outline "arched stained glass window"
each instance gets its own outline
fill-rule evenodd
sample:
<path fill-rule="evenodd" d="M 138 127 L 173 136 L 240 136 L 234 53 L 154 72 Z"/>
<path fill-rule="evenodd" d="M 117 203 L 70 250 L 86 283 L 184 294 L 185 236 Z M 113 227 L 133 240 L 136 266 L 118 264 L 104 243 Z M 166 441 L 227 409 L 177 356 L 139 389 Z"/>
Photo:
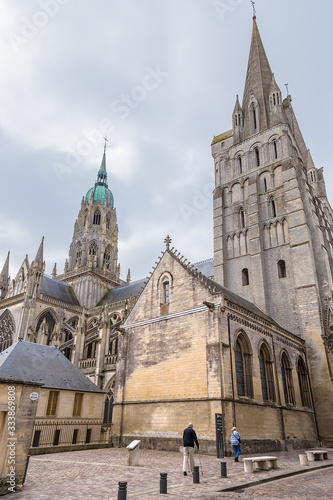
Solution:
<path fill-rule="evenodd" d="M 260 369 L 260 373 L 263 401 L 270 401 L 275 402 L 275 391 L 273 371 L 273 365 L 270 354 L 268 348 L 264 342 L 260 348 L 259 359 Z"/>
<path fill-rule="evenodd" d="M 235 364 L 236 374 L 237 390 L 238 396 L 245 396 L 251 398 L 253 397 L 252 365 L 252 362 L 250 346 L 247 336 L 242 332 L 238 335 L 235 346 Z"/>

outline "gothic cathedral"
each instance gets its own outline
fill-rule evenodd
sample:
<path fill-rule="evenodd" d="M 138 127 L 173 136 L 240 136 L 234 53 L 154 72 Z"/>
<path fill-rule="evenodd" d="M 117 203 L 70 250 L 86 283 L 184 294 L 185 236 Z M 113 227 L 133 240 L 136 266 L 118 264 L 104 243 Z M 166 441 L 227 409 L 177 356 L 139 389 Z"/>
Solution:
<path fill-rule="evenodd" d="M 327 198 L 322 168 L 317 169 L 305 144 L 288 95 L 284 98 L 271 70 L 254 17 L 250 51 L 242 103 L 237 97 L 232 117 L 232 129 L 213 138 L 212 155 L 214 159 L 215 189 L 213 194 L 214 258 L 192 265 L 172 246 L 170 237 L 165 239 L 166 248 L 148 279 L 131 282 L 129 271 L 126 281 L 121 280 L 118 259 L 118 229 L 114 198 L 108 186 L 105 148 L 95 184 L 83 198 L 63 274 L 58 275 L 55 264 L 51 277 L 44 274 L 43 239 L 32 263 L 25 258 L 14 280 L 9 278 L 9 253 L 0 275 L 0 352 L 19 339 L 55 346 L 88 377 L 106 392 L 111 403 L 105 422 L 113 422 L 113 442 L 122 445 L 138 437 L 149 446 L 177 450 L 185 423 L 195 418 L 203 451 L 212 452 L 216 447 L 215 418 L 221 417 L 224 447 L 228 447 L 229 428 L 236 424 L 241 430 L 245 451 L 266 451 L 333 443 L 333 212 Z"/>

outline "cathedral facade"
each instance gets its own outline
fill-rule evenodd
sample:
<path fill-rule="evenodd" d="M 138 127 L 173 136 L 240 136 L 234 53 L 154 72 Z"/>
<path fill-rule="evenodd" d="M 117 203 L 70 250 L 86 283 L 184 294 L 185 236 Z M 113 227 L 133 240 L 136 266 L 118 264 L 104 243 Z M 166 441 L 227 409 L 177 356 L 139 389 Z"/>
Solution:
<path fill-rule="evenodd" d="M 69 257 L 66 261 L 63 274 L 57 275 L 56 264 L 51 276 L 44 274 L 45 264 L 43 257 L 44 237 L 32 263 L 25 258 L 15 278 L 11 280 L 9 276 L 9 253 L 0 276 L 0 351 L 4 350 L 19 339 L 55 346 L 94 383 L 108 393 L 111 403 L 113 391 L 118 345 L 118 332 L 115 328 L 122 323 L 144 281 L 130 283 L 129 271 L 126 282 L 120 279 L 120 266 L 118 262 L 118 227 L 113 195 L 108 187 L 106 165 L 106 153 L 105 149 L 95 184 L 82 199 L 81 206 L 74 228 L 73 238 L 69 250 Z M 110 422 L 111 414 L 106 416 L 106 420 Z M 112 412 L 110 406 L 107 413 Z"/>
<path fill-rule="evenodd" d="M 150 446 L 177 447 L 181 442 L 182 431 L 188 421 L 195 422 L 201 443 L 207 451 L 214 450 L 217 442 L 217 418 L 225 448 L 230 451 L 228 440 L 231 427 L 236 426 L 241 431 L 244 450 L 251 452 L 281 450 L 315 445 L 318 441 L 333 445 L 332 327 L 333 213 L 327 198 L 322 169 L 317 169 L 306 146 L 292 108 L 290 94 L 284 99 L 271 70 L 254 17 L 250 51 L 242 105 L 237 97 L 232 117 L 232 129 L 213 138 L 212 149 L 215 176 L 214 205 L 214 271 L 212 280 L 191 265 L 166 241 L 166 249 L 125 322 L 120 344 L 114 413 L 115 435 L 121 443 L 139 437 Z"/>
<path fill-rule="evenodd" d="M 203 449 L 211 453 L 217 442 L 216 418 L 220 423 L 220 444 L 227 452 L 230 427 L 238 425 L 246 451 L 280 450 L 323 443 L 333 444 L 333 315 L 332 298 L 333 276 L 333 213 L 327 198 L 322 168 L 317 169 L 305 144 L 292 107 L 290 94 L 284 99 L 271 70 L 254 17 L 251 45 L 242 104 L 237 97 L 232 117 L 232 129 L 214 137 L 211 145 L 215 171 L 214 210 L 214 258 L 192 265 L 165 240 L 166 248 L 148 279 L 135 282 L 121 280 L 118 259 L 118 227 L 113 195 L 108 187 L 105 149 L 95 185 L 83 197 L 63 274 L 58 274 L 55 266 L 51 277 L 44 274 L 43 239 L 32 263 L 26 257 L 14 280 L 9 278 L 9 253 L 0 276 L 0 351 L 19 339 L 56 346 L 91 380 L 108 394 L 105 421 L 111 423 L 114 445 L 140 438 L 147 446 L 177 449 L 181 441 L 182 431 L 189 421 L 194 421 Z"/>

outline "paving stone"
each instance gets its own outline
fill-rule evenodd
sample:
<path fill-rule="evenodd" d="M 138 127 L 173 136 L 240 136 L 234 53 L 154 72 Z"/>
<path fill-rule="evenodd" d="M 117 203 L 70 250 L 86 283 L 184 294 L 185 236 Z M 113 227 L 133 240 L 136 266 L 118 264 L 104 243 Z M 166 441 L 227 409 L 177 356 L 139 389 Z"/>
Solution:
<path fill-rule="evenodd" d="M 164 499 L 162 498 L 213 500 L 221 498 L 291 498 L 331 499 L 333 489 L 332 468 L 320 469 L 323 465 L 333 465 L 333 448 L 329 454 L 330 460 L 314 462 L 307 468 L 299 465 L 299 451 L 274 453 L 278 458 L 279 468 L 245 475 L 243 462 L 236 463 L 229 457 L 223 459 L 202 455 L 195 455 L 195 461 L 200 469 L 200 484 L 194 484 L 191 476 L 182 476 L 182 457 L 180 453 L 140 449 L 140 463 L 138 467 L 127 467 L 127 450 L 110 448 L 101 450 L 90 450 L 42 455 L 31 457 L 25 485 L 21 491 L 10 495 L 11 500 L 117 500 L 119 481 L 126 481 L 128 485 L 127 500 Z M 263 484 L 255 484 L 258 480 L 278 478 L 282 474 L 306 470 L 311 472 Z M 168 495 L 159 494 L 160 471 L 168 473 Z M 245 483 L 253 483 L 249 487 L 234 492 L 222 492 L 223 489 L 238 486 L 242 487 Z M 227 478 L 221 478 L 221 460 L 227 463 Z"/>

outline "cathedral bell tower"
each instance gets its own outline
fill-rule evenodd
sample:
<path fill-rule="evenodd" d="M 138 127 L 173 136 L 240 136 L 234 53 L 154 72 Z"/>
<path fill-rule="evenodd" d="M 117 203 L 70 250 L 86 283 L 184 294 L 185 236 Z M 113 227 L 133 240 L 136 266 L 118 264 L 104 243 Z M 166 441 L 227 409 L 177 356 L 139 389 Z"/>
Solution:
<path fill-rule="evenodd" d="M 322 169 L 317 169 L 306 146 L 292 107 L 290 95 L 283 99 L 266 55 L 254 15 L 250 50 L 242 104 L 237 98 L 232 119 L 233 129 L 214 137 L 212 145 L 215 173 L 214 208 L 214 279 L 236 293 L 254 303 L 289 331 L 301 336 L 306 340 L 320 438 L 327 443 L 333 443 L 333 292 L 333 212 L 327 198 Z"/>
<path fill-rule="evenodd" d="M 96 306 L 107 290 L 124 283 L 119 277 L 121 267 L 117 264 L 118 254 L 118 229 L 116 212 L 113 195 L 108 187 L 106 167 L 106 143 L 101 164 L 94 187 L 88 190 L 86 196 L 82 198 L 81 207 L 74 228 L 73 238 L 69 251 L 69 260 L 66 260 L 64 274 L 57 278 L 66 282 L 73 287 L 80 304 L 88 308 Z"/>

